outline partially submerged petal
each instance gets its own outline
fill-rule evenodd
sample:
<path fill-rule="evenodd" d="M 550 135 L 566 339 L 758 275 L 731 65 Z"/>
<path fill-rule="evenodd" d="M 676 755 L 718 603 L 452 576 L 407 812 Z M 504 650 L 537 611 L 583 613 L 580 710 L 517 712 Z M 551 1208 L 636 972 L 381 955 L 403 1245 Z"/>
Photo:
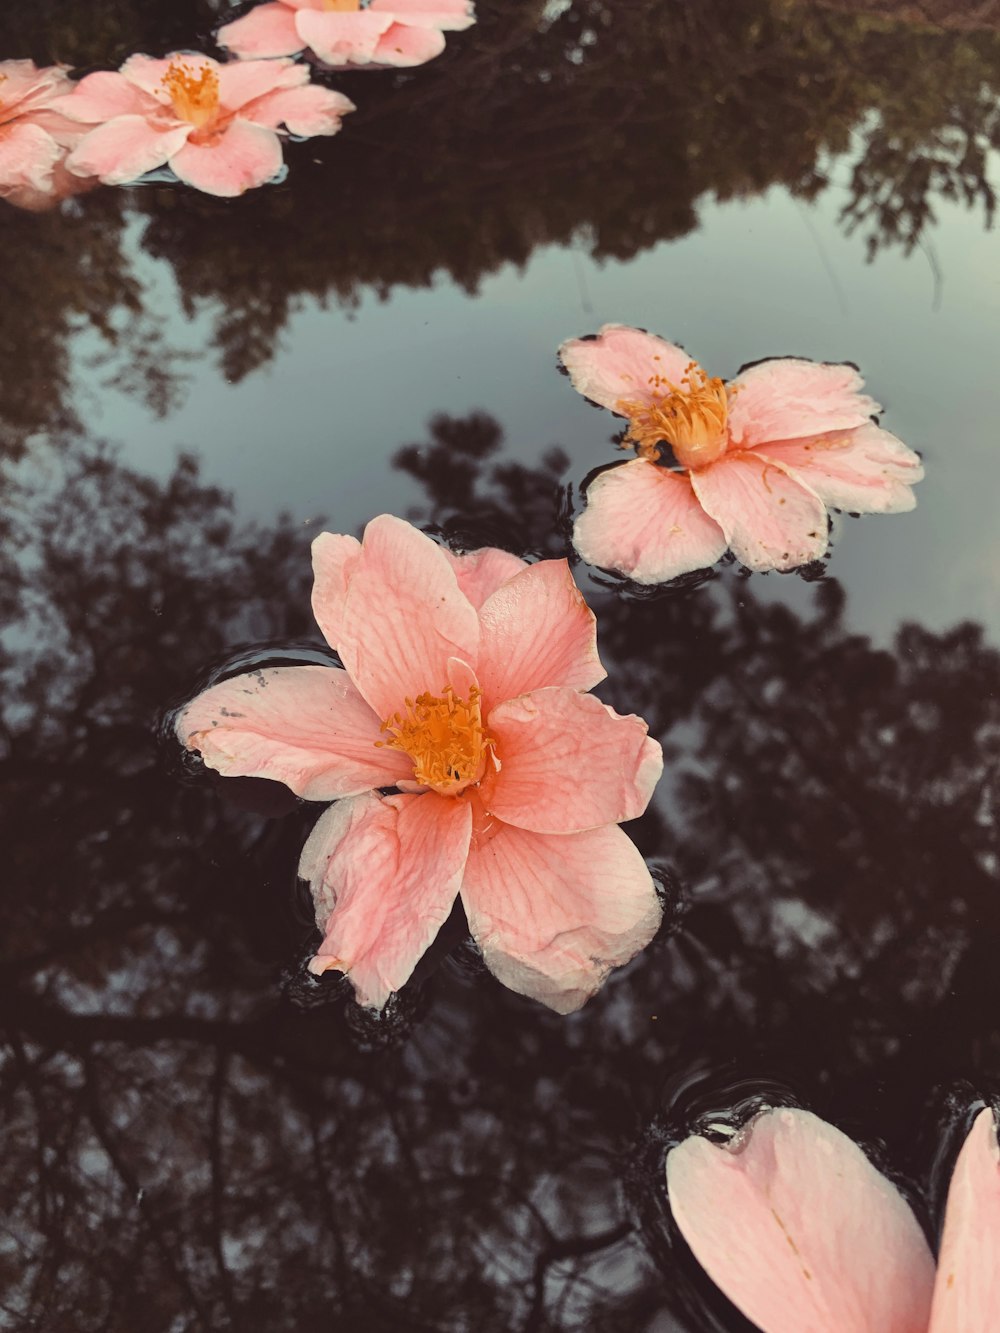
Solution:
<path fill-rule="evenodd" d="M 148 172 L 164 165 L 185 145 L 192 126 L 169 124 L 164 128 L 157 127 L 144 116 L 130 114 L 117 117 L 96 127 L 85 135 L 67 159 L 66 166 L 75 174 L 86 177 L 96 177 L 106 184 L 118 185 L 133 182 Z"/>
<path fill-rule="evenodd" d="M 314 616 L 329 645 L 336 651 L 350 576 L 357 564 L 361 553 L 361 543 L 353 536 L 323 532 L 316 537 L 311 547 L 314 578 L 311 601 Z"/>
<path fill-rule="evenodd" d="M 688 474 L 672 472 L 645 459 L 636 459 L 600 473 L 586 490 L 586 508 L 574 523 L 573 544 L 580 555 L 590 565 L 621 572 L 640 584 L 654 585 L 715 563 L 729 546 L 719 524 L 707 514 L 695 495 Z"/>
<path fill-rule="evenodd" d="M 993 1112 L 987 1107 L 978 1114 L 957 1159 L 949 1189 L 929 1333 L 994 1333 L 1000 1308 L 1000 1151 L 997 1140 L 997 1128 Z"/>
<path fill-rule="evenodd" d="M 485 547 L 463 554 L 457 554 L 443 547 L 458 578 L 459 587 L 478 611 L 489 597 L 507 582 L 528 568 L 527 562 L 517 556 L 498 548 Z"/>
<path fill-rule="evenodd" d="M 228 679 L 203 691 L 181 712 L 175 727 L 184 746 L 199 752 L 207 765 L 225 776 L 254 776 L 280 781 L 301 797 L 312 800 L 330 800 L 386 786 L 412 775 L 412 763 L 406 755 L 379 744 L 383 737 L 379 720 L 351 684 L 346 672 L 336 668 L 310 665 L 264 669 Z"/>
<path fill-rule="evenodd" d="M 594 696 L 566 688 L 546 688 L 504 702 L 490 712 L 486 726 L 495 746 L 500 768 L 482 781 L 482 802 L 489 813 L 509 824 L 539 833 L 569 834 L 641 816 L 663 771 L 661 745 L 649 736 L 646 722 L 635 716 L 621 716 Z"/>
<path fill-rule="evenodd" d="M 402 68 L 418 66 L 442 54 L 446 44 L 444 33 L 435 27 L 412 25 L 408 23 L 395 23 L 379 38 L 372 55 L 372 63 Z"/>
<path fill-rule="evenodd" d="M 880 405 L 862 391 L 864 382 L 856 368 L 846 364 L 821 363 L 792 358 L 775 358 L 757 364 L 741 372 L 729 387 L 729 432 L 735 446 L 751 449 L 768 441 L 798 439 L 824 432 L 848 429 L 861 425 L 880 410 Z"/>
<path fill-rule="evenodd" d="M 367 10 L 347 13 L 335 12 L 320 12 L 309 9 L 300 9 L 296 17 L 297 29 L 301 37 L 321 61 L 331 66 L 358 65 L 372 63 L 380 39 L 393 24 L 392 16 Z"/>
<path fill-rule="evenodd" d="M 926 1333 L 935 1267 L 926 1239 L 904 1198 L 846 1135 L 807 1111 L 780 1108 L 760 1115 L 733 1146 L 716 1147 L 700 1136 L 691 1136 L 667 1155 L 667 1183 L 671 1209 L 683 1236 L 700 1265 L 742 1313 L 766 1333 Z"/>
<path fill-rule="evenodd" d="M 274 131 L 238 119 L 233 121 L 221 135 L 205 143 L 189 141 L 171 155 L 169 164 L 179 179 L 197 189 L 216 197 L 233 198 L 271 181 L 280 173 L 283 163 L 281 144 Z"/>
<path fill-rule="evenodd" d="M 36 125 L 23 121 L 10 126 L 0 137 L 0 192 L 23 188 L 39 191 L 47 191 L 52 181 L 53 170 L 63 153 L 51 135 Z"/>
<path fill-rule="evenodd" d="M 706 469 L 690 474 L 694 492 L 708 514 L 718 523 L 735 555 L 747 567 L 758 570 L 789 570 L 823 557 L 828 547 L 828 523 L 825 505 L 811 489 L 777 464 L 753 451 L 729 454 Z"/>
<path fill-rule="evenodd" d="M 576 390 L 590 400 L 620 414 L 621 402 L 642 402 L 653 397 L 652 381 L 662 378 L 678 384 L 692 360 L 687 353 L 675 345 L 641 330 L 618 324 L 605 324 L 597 336 L 567 340 L 560 346 L 558 354 Z"/>
<path fill-rule="evenodd" d="M 265 3 L 256 6 L 242 17 L 222 26 L 215 35 L 218 43 L 242 59 L 292 56 L 303 50 L 306 44 L 298 33 L 295 10 L 282 3 Z"/>
<path fill-rule="evenodd" d="M 459 890 L 468 853 L 472 814 L 468 803 L 427 793 L 383 798 L 372 795 L 337 803 L 324 814 L 303 850 L 299 874 L 311 882 L 318 923 L 326 935 L 309 969 L 318 974 L 333 968 L 348 974 L 359 1004 L 381 1009 L 392 994 L 403 986 L 449 914 Z"/>
<path fill-rule="evenodd" d="M 488 967 L 506 987 L 537 1000 L 560 1013 L 576 1011 L 601 986 L 611 968 L 624 964 L 649 943 L 659 926 L 662 913 L 652 878 L 636 847 L 621 829 L 613 825 L 574 835 L 550 837 L 497 823 L 485 836 L 473 840 L 461 893 L 470 927 Z"/>
<path fill-rule="evenodd" d="M 897 513 L 912 510 L 917 502 L 910 487 L 924 477 L 924 470 L 919 457 L 891 433 L 869 421 L 852 430 L 836 431 L 801 440 L 770 442 L 761 445 L 755 452 L 779 463 L 808 485 L 827 506 L 860 513 Z"/>
<path fill-rule="evenodd" d="M 263 96 L 243 107 L 241 117 L 259 125 L 272 128 L 284 125 L 290 133 L 304 138 L 333 135 L 340 130 L 343 116 L 356 109 L 353 103 L 341 93 L 316 85 L 295 88 L 281 89 Z"/>

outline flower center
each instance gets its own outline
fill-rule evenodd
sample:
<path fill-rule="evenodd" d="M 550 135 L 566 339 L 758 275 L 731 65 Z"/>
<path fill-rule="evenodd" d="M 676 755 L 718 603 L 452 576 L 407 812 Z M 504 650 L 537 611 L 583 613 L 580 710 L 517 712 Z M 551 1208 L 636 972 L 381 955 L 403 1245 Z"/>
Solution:
<path fill-rule="evenodd" d="M 720 378 L 709 378 L 697 362 L 689 362 L 678 386 L 657 373 L 650 377 L 651 399 L 644 401 L 619 400 L 615 409 L 630 420 L 624 442 L 632 444 L 641 458 L 655 459 L 659 452 L 658 446 L 665 441 L 671 445 L 678 462 L 685 468 L 699 468 L 716 461 L 726 450 L 728 406 L 726 386 Z"/>
<path fill-rule="evenodd" d="M 397 713 L 383 721 L 381 729 L 390 737 L 374 744 L 403 751 L 413 760 L 415 781 L 445 795 L 455 795 L 482 777 L 487 749 L 493 744 L 482 728 L 480 689 L 472 687 L 467 701 L 457 697 L 451 687 L 447 686 L 439 696 L 423 693 L 414 700 L 405 699 L 405 714 Z"/>
<path fill-rule="evenodd" d="M 219 75 L 206 63 L 196 68 L 182 59 L 174 59 L 161 80 L 170 97 L 175 115 L 201 129 L 214 118 L 219 108 Z"/>
<path fill-rule="evenodd" d="M 355 12 L 361 9 L 360 0 L 321 0 L 322 9 L 326 11 L 339 12 Z"/>

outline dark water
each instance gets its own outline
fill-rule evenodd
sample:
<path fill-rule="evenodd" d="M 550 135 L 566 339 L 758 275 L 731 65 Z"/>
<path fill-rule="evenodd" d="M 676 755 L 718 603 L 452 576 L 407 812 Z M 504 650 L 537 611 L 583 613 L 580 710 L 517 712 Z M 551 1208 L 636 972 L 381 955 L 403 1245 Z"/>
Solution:
<path fill-rule="evenodd" d="M 997 803 L 1000 743 L 996 402 L 1000 268 L 992 219 L 1000 129 L 1000 14 L 994 4 L 708 0 L 622 4 L 479 0 L 480 22 L 425 70 L 337 78 L 361 108 L 337 139 L 292 146 L 287 182 L 228 204 L 163 184 L 98 192 L 52 217 L 2 210 L 0 778 L 3 868 L 0 991 L 0 1327 L 54 1333 L 313 1330 L 667 1333 L 749 1328 L 695 1269 L 665 1216 L 663 1150 L 690 1128 L 767 1101 L 798 1100 L 858 1137 L 908 1193 L 932 1236 L 968 1107 L 1000 1089 Z M 373 1022 L 332 985 L 305 976 L 315 934 L 294 866 L 314 813 L 275 787 L 190 773 L 161 727 L 164 714 L 233 654 L 302 651 L 319 642 L 308 611 L 308 541 L 391 509 L 477 544 L 563 555 L 572 485 L 611 457 L 612 418 L 590 410 L 554 370 L 555 345 L 614 319 L 681 339 L 716 374 L 776 352 L 856 361 L 887 408 L 884 424 L 924 454 L 928 475 L 911 516 L 836 520 L 833 558 L 814 577 L 745 575 L 735 566 L 639 601 L 576 571 L 598 615 L 609 702 L 648 718 L 668 757 L 655 807 L 628 830 L 659 872 L 669 904 L 663 935 L 579 1014 L 563 1019 L 503 989 L 482 970 L 453 920 L 388 1022 Z M 40 0 L 0 16 L 0 55 L 111 68 L 129 53 L 195 46 L 229 7 L 204 0 Z"/>

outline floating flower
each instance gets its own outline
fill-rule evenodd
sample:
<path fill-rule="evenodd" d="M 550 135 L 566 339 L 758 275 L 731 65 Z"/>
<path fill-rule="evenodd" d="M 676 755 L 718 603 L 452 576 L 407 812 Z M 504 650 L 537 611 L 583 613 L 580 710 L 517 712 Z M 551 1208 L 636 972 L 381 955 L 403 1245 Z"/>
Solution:
<path fill-rule="evenodd" d="M 90 127 L 66 162 L 71 171 L 112 184 L 127 184 L 167 164 L 180 180 L 214 196 L 235 197 L 276 177 L 283 166 L 278 127 L 303 137 L 335 134 L 341 127 L 341 118 L 355 107 L 340 93 L 309 84 L 309 69 L 288 60 L 219 63 L 203 55 L 178 53 L 161 60 L 138 54 L 128 59 L 119 72 L 96 72 L 82 79 L 71 94 L 59 100 L 58 108 L 66 117 Z"/>
<path fill-rule="evenodd" d="M 325 533 L 314 542 L 313 614 L 345 668 L 310 665 L 266 669 L 228 679 L 207 689 L 184 709 L 176 725 L 181 741 L 223 775 L 275 778 L 306 799 L 336 802 L 320 817 L 302 853 L 300 875 L 311 883 L 323 944 L 310 966 L 316 974 L 335 968 L 349 975 L 360 1003 L 379 1008 L 404 984 L 460 897 L 486 964 L 505 985 L 565 1013 L 577 1008 L 598 988 L 610 968 L 625 962 L 650 941 L 662 916 L 649 870 L 619 823 L 643 813 L 662 769 L 662 752 L 639 717 L 619 715 L 586 691 L 606 676 L 597 654 L 595 622 L 563 559 L 530 564 L 491 547 L 457 557 L 399 518 L 384 515 L 368 523 L 363 540 Z"/>
<path fill-rule="evenodd" d="M 726 1296 L 765 1333 L 991 1333 L 1000 1311 L 1000 1154 L 992 1111 L 979 1112 L 959 1154 L 951 1180 L 937 1270 L 924 1233 L 901 1194 L 842 1132 L 805 1110 L 785 1109 L 764 1112 L 729 1145 L 718 1147 L 695 1135 L 667 1154 L 667 1182 L 672 1212 L 697 1261 Z"/>
<path fill-rule="evenodd" d="M 216 35 L 220 44 L 242 58 L 294 55 L 308 48 L 324 63 L 332 67 L 380 66 L 416 66 L 438 56 L 445 48 L 444 31 L 465 29 L 475 22 L 471 0 L 374 0 L 364 9 L 359 0 L 279 0 L 259 5 L 243 17 L 223 26 Z"/>
<path fill-rule="evenodd" d="M 595 336 L 567 341 L 560 348 L 560 358 L 577 391 L 628 421 L 622 444 L 636 448 L 638 459 L 599 473 L 587 490 L 587 508 L 575 523 L 574 546 L 588 563 L 622 572 L 641 584 L 655 584 L 714 563 L 728 548 L 752 570 L 791 569 L 824 556 L 828 545 L 827 507 L 870 513 L 904 512 L 916 503 L 910 486 L 924 476 L 918 455 L 870 419 L 881 407 L 861 392 L 863 381 L 854 366 L 787 358 L 766 360 L 747 367 L 730 383 L 711 377 L 679 347 L 640 330 L 611 323 Z M 669 445 L 677 468 L 659 462 L 663 445 Z"/>
<path fill-rule="evenodd" d="M 69 195 L 87 188 L 93 183 L 66 172 L 64 164 L 68 152 L 81 138 L 81 128 L 51 108 L 73 87 L 65 68 L 58 66 L 39 68 L 30 60 L 0 61 L 0 196 L 21 207 L 38 210 L 50 207 Z"/>

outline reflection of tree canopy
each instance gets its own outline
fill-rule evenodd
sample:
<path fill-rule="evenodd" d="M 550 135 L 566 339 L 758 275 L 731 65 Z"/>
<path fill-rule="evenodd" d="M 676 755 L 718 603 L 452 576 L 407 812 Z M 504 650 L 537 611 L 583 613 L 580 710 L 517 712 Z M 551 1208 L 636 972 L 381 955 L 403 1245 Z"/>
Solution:
<path fill-rule="evenodd" d="M 658 1188 L 656 1162 L 630 1174 L 636 1144 L 685 1070 L 700 1063 L 788 1077 L 816 1109 L 873 1138 L 893 1129 L 915 1174 L 927 1168 L 906 1136 L 935 1081 L 996 1067 L 997 793 L 1000 659 L 971 625 L 940 636 L 909 626 L 887 650 L 844 631 L 838 585 L 820 581 L 808 617 L 765 603 L 729 568 L 708 585 L 635 602 L 604 592 L 596 599 L 611 701 L 652 718 L 672 754 L 660 809 L 633 829 L 645 854 L 674 863 L 688 889 L 682 931 L 649 950 L 580 1014 L 567 1022 L 505 991 L 476 969 L 465 948 L 402 997 L 396 1021 L 373 1026 L 300 972 L 311 928 L 292 882 L 297 853 L 313 812 L 295 806 L 278 819 L 245 812 L 241 785 L 187 778 L 154 727 L 161 710 L 195 688 L 204 671 L 249 641 L 293 644 L 310 635 L 305 535 L 289 526 L 247 528 L 187 460 L 161 485 L 76 442 L 45 493 L 21 494 L 5 512 L 0 719 L 0 824 L 6 867 L 0 910 L 0 1109 L 4 1122 L 0 1283 L 12 1326 L 56 1330 L 361 1328 L 377 1330 L 643 1330 L 656 1309 L 684 1309 L 686 1279 L 638 1224 L 632 1204 Z M 480 415 L 461 483 L 495 542 L 544 550 L 562 498 L 558 469 L 504 463 L 496 425 Z M 404 450 L 400 460 L 427 488 L 426 520 L 446 526 L 456 500 L 454 476 Z M 436 421 L 436 444 L 455 438 L 462 424 Z"/>

